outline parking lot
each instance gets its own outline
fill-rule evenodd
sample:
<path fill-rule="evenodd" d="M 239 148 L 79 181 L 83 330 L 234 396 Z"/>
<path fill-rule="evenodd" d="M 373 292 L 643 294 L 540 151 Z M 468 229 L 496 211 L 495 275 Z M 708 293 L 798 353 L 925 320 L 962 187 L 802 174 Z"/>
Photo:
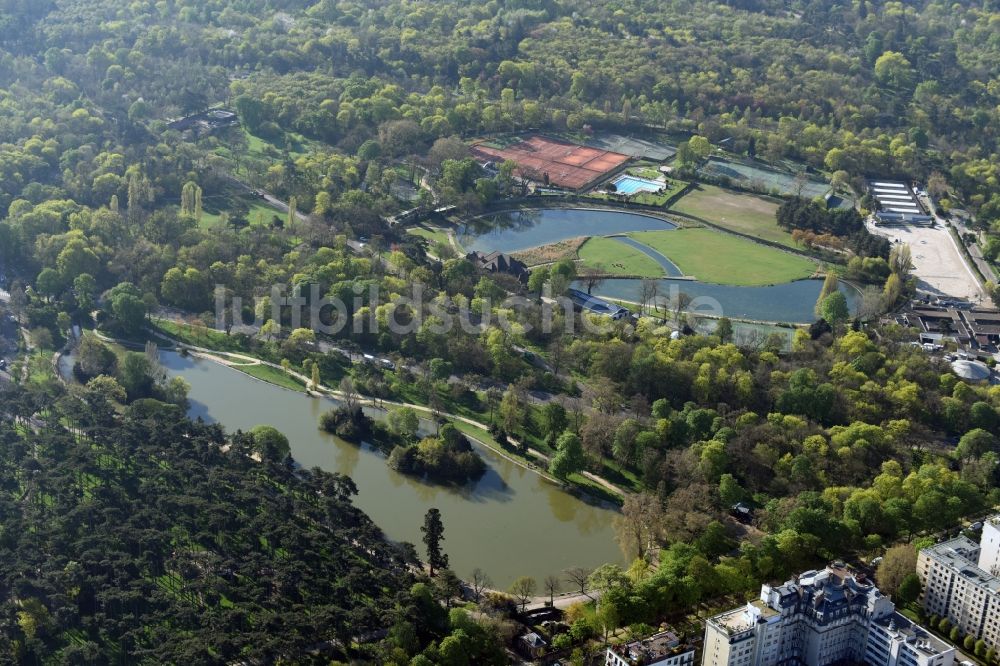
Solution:
<path fill-rule="evenodd" d="M 869 228 L 872 233 L 888 238 L 893 243 L 902 242 L 910 245 L 918 291 L 940 297 L 948 297 L 967 300 L 974 304 L 989 304 L 981 286 L 961 254 L 947 228 L 939 224 L 933 227 L 919 226 L 877 226 L 869 224 Z"/>

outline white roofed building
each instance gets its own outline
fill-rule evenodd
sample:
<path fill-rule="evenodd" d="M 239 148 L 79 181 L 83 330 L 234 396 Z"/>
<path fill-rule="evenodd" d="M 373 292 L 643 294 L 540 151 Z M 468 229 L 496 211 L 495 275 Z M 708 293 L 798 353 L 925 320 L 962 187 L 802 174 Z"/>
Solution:
<path fill-rule="evenodd" d="M 876 212 L 876 220 L 883 224 L 927 224 L 933 221 L 933 217 L 925 213 L 908 184 L 896 181 L 871 181 L 869 184 L 870 192 L 879 205 L 880 210 Z"/>
<path fill-rule="evenodd" d="M 828 568 L 822 571 L 808 571 L 780 586 L 762 585 L 760 599 L 746 605 L 710 618 L 706 625 L 702 666 L 783 666 L 787 664 L 810 666 L 827 666 L 839 663 L 863 663 L 872 666 L 953 666 L 955 649 L 896 612 L 894 604 L 870 582 L 842 569 Z"/>

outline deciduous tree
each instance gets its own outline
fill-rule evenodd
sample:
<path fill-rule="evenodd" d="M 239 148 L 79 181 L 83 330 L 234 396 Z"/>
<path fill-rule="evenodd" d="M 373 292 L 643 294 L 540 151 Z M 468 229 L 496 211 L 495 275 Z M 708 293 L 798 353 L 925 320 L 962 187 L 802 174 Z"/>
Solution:
<path fill-rule="evenodd" d="M 916 548 L 911 544 L 901 544 L 892 547 L 887 550 L 876 572 L 876 578 L 880 590 L 889 595 L 895 595 L 899 589 L 906 576 L 915 572 L 917 559 Z"/>

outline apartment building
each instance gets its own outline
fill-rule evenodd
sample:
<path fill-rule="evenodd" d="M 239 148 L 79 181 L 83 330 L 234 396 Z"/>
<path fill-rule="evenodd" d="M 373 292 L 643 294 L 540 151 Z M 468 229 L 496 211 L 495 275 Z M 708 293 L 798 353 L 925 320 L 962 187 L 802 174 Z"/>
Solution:
<path fill-rule="evenodd" d="M 842 569 L 829 568 L 823 571 L 808 571 L 779 586 L 763 585 L 759 599 L 739 608 L 715 616 L 707 621 L 702 662 L 703 666 L 782 666 L 796 664 L 808 666 L 825 666 L 836 663 L 865 663 L 871 666 L 952 666 L 955 652 L 953 647 L 939 640 L 895 611 L 895 605 L 871 583 Z"/>
<path fill-rule="evenodd" d="M 977 561 L 979 568 L 995 576 L 1000 576 L 1000 516 L 995 516 L 983 522 L 980 544 L 980 551 Z"/>
<path fill-rule="evenodd" d="M 1000 579 L 996 574 L 1000 557 L 1000 530 L 996 524 L 1000 518 L 994 517 L 984 524 L 980 545 L 962 535 L 922 550 L 918 555 L 917 572 L 923 586 L 922 603 L 926 613 L 947 618 L 964 634 L 983 639 L 988 647 L 1000 648 Z"/>

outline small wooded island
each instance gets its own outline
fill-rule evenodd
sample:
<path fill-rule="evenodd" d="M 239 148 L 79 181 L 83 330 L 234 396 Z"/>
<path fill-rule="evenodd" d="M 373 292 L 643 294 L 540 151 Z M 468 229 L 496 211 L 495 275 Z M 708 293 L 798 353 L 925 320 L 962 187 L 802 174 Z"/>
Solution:
<path fill-rule="evenodd" d="M 327 411 L 320 417 L 320 428 L 351 443 L 367 442 L 387 452 L 389 466 L 398 472 L 442 483 L 461 484 L 478 479 L 485 472 L 486 466 L 465 435 L 449 423 L 440 427 L 436 436 L 429 436 L 418 439 L 419 420 L 412 410 L 405 409 L 390 413 L 387 425 L 376 421 L 366 414 L 360 406 L 349 407 L 345 405 Z"/>

